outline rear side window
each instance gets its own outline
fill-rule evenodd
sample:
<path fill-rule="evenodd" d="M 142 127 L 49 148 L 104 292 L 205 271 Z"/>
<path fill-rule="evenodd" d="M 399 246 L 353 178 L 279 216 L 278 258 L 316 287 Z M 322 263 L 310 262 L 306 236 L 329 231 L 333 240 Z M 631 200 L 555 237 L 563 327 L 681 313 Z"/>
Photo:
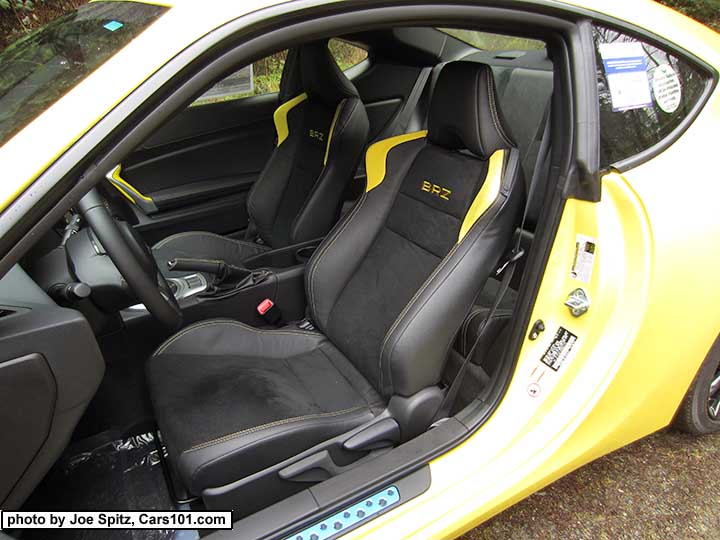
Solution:
<path fill-rule="evenodd" d="M 496 51 L 501 51 L 516 50 L 520 51 L 541 50 L 545 49 L 546 45 L 543 41 L 526 38 L 465 29 L 447 28 L 438 28 L 440 31 L 450 35 L 472 46 L 481 50 Z"/>
<path fill-rule="evenodd" d="M 368 52 L 364 49 L 358 46 L 343 40 L 334 38 L 329 40 L 328 46 L 334 58 L 340 69 L 344 71 L 356 65 L 368 58 Z"/>
<path fill-rule="evenodd" d="M 600 162 L 602 167 L 627 159 L 655 145 L 670 135 L 691 112 L 711 80 L 709 76 L 689 62 L 655 46 L 610 28 L 595 26 L 594 31 L 601 134 Z"/>

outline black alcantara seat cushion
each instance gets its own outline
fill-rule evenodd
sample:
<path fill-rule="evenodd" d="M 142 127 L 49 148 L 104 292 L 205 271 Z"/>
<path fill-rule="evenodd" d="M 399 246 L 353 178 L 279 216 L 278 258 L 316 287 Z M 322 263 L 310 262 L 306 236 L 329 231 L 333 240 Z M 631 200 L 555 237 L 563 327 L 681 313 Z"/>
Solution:
<path fill-rule="evenodd" d="M 194 493 L 238 481 L 373 419 L 388 402 L 409 400 L 424 390 L 441 399 L 439 384 L 449 349 L 476 296 L 506 250 L 519 217 L 523 196 L 519 156 L 506 131 L 497 103 L 491 69 L 486 65 L 459 61 L 443 67 L 432 101 L 429 131 L 405 135 L 375 144 L 367 153 L 368 188 L 358 203 L 322 242 L 305 271 L 309 312 L 318 332 L 304 332 L 288 328 L 264 332 L 229 320 L 201 322 L 182 331 L 162 345 L 148 364 L 148 377 L 157 419 L 171 458 L 185 485 Z M 412 422 L 399 419 L 401 438 L 429 426 L 434 412 L 417 408 Z"/>
<path fill-rule="evenodd" d="M 186 328 L 162 346 L 148 363 L 148 377 L 155 411 L 162 420 L 162 433 L 171 458 L 188 489 L 197 494 L 207 487 L 222 485 L 230 480 L 244 477 L 296 454 L 313 445 L 368 421 L 383 407 L 384 402 L 347 359 L 320 333 L 295 330 L 268 331 L 256 329 L 234 321 L 217 319 L 201 322 Z"/>

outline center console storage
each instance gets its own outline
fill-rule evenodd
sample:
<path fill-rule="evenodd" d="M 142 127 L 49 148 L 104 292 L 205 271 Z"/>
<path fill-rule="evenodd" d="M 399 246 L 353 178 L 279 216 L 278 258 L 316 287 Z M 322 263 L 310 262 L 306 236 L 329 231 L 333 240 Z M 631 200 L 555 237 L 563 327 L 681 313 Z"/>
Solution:
<path fill-rule="evenodd" d="M 305 265 L 319 245 L 322 239 L 316 239 L 264 252 L 245 260 L 243 266 L 249 269 L 268 268 L 268 269 L 287 268 L 300 265 Z"/>

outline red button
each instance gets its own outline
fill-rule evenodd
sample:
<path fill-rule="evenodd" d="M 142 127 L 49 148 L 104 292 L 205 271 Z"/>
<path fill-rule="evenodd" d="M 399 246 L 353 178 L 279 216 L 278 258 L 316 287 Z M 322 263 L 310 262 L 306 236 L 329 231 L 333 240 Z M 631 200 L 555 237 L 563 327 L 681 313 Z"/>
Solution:
<path fill-rule="evenodd" d="M 265 299 L 257 306 L 257 310 L 260 315 L 265 315 L 274 305 L 274 303 L 269 299 Z"/>

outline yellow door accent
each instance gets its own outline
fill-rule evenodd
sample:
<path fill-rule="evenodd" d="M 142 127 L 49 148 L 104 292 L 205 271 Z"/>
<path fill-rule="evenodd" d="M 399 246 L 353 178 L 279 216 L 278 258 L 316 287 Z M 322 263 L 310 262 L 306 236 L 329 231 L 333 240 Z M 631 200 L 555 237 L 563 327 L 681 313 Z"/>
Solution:
<path fill-rule="evenodd" d="M 308 95 L 306 93 L 302 93 L 279 106 L 275 111 L 273 117 L 277 134 L 277 146 L 279 147 L 289 135 L 289 128 L 287 118 L 289 111 L 299 104 L 308 99 Z"/>
<path fill-rule="evenodd" d="M 487 210 L 496 199 L 499 193 L 502 182 L 502 171 L 504 160 L 504 150 L 497 150 L 489 159 L 488 171 L 484 182 L 472 203 L 463 221 L 458 237 L 458 243 L 460 243 L 464 237 L 476 222 Z"/>
<path fill-rule="evenodd" d="M 142 201 L 153 203 L 153 199 L 143 194 L 121 177 L 121 165 L 117 165 L 107 176 L 107 178 L 115 188 L 133 203 L 137 203 L 136 198 Z"/>
<path fill-rule="evenodd" d="M 388 153 L 395 147 L 403 143 L 423 138 L 427 136 L 427 129 L 422 131 L 414 132 L 400 135 L 379 141 L 370 146 L 366 153 L 366 173 L 367 177 L 366 190 L 368 192 L 378 186 L 384 179 L 386 172 L 386 162 Z"/>
<path fill-rule="evenodd" d="M 330 145 L 331 143 L 334 130 L 336 124 L 341 110 L 347 99 L 343 99 L 338 105 L 334 114 L 333 119 L 331 123 L 327 142 L 325 155 L 324 156 L 323 165 L 326 165 L 329 154 Z"/>

